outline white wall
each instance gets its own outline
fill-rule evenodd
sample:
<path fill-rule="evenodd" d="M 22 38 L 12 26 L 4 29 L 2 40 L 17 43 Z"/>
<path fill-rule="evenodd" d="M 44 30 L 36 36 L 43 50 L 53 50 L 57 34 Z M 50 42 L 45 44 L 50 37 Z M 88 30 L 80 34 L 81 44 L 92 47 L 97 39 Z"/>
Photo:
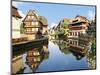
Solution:
<path fill-rule="evenodd" d="M 20 38 L 21 36 L 20 32 L 21 20 L 18 18 L 12 17 L 12 38 Z"/>

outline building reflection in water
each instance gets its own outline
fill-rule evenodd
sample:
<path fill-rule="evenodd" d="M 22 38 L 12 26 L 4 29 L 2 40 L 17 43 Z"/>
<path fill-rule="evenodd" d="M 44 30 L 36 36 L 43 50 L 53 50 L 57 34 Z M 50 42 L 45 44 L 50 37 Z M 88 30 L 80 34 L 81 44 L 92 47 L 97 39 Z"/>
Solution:
<path fill-rule="evenodd" d="M 24 73 L 25 70 L 28 71 L 25 73 L 29 72 L 27 69 L 28 68 L 30 68 L 32 71 L 31 72 L 37 72 L 38 68 L 39 70 L 39 66 L 44 60 L 48 60 L 49 58 L 49 53 L 48 46 L 46 43 L 45 45 L 41 45 L 35 48 L 33 48 L 29 50 L 27 50 L 25 58 L 26 59 L 25 62 L 25 64 L 29 67 L 23 66 L 23 62 L 24 63 L 22 59 L 22 55 L 15 56 L 12 61 L 12 70 L 13 74 L 20 73 Z M 87 57 L 86 58 L 89 68 L 94 69 L 95 69 L 96 66 L 95 63 L 96 65 L 95 60 L 96 60 L 95 53 L 92 51 L 91 50 L 89 51 L 86 45 L 81 44 L 79 40 L 71 39 L 67 40 L 69 41 L 57 40 L 55 40 L 53 41 L 55 45 L 58 45 L 60 51 L 66 55 L 70 54 L 75 57 L 75 60 L 79 60 L 78 61 L 82 59 L 83 57 Z M 84 47 L 86 50 L 87 48 L 87 54 L 86 52 L 83 56 L 83 52 L 82 54 L 81 51 L 85 51 L 80 49 Z M 25 67 L 26 67 L 25 69 L 24 68 Z"/>
<path fill-rule="evenodd" d="M 58 40 L 54 41 L 54 44 L 57 44 L 59 46 L 59 50 L 63 53 L 65 54 L 69 54 L 72 53 L 73 55 L 74 57 L 75 55 L 76 60 L 80 60 L 84 57 L 86 57 L 87 60 L 86 60 L 88 64 L 88 67 L 91 69 L 95 69 L 96 67 L 96 56 L 95 51 L 91 50 L 92 46 L 91 48 L 91 45 L 89 45 L 89 42 L 86 42 L 78 40 L 72 39 L 68 39 L 68 42 L 62 40 Z"/>
<path fill-rule="evenodd" d="M 68 40 L 69 43 L 69 49 L 70 51 L 75 52 L 75 55 L 78 55 L 78 54 L 82 56 L 85 56 L 87 54 L 88 49 L 85 41 L 84 43 L 80 42 L 80 40 L 75 40 L 73 39 L 73 40 L 71 39 L 71 40 Z M 80 58 L 80 56 L 78 56 Z M 89 43 L 87 42 L 87 43 Z M 77 53 L 77 54 L 76 53 Z"/>
<path fill-rule="evenodd" d="M 63 53 L 66 54 L 70 54 L 69 50 L 68 49 L 69 45 L 68 47 L 68 42 L 62 40 L 58 40 L 53 42 L 59 46 L 59 50 Z"/>
<path fill-rule="evenodd" d="M 80 40 L 70 39 L 68 40 L 69 44 L 69 48 L 70 52 L 74 55 L 72 56 L 75 56 L 77 60 L 80 60 L 86 55 L 87 49 L 86 47 L 82 46 L 80 42 L 78 41 Z"/>
<path fill-rule="evenodd" d="M 87 41 L 89 42 L 84 41 L 86 42 L 79 40 L 69 40 L 69 44 L 73 44 L 72 45 L 84 47 L 85 51 L 86 49 L 84 56 L 82 55 L 77 55 L 79 54 L 75 53 L 75 51 L 73 52 L 72 50 L 73 55 L 76 56 L 76 59 L 79 60 L 83 57 L 85 56 L 87 59 L 88 67 L 91 69 L 96 69 L 96 52 L 91 43 L 92 42 Z M 75 49 L 75 48 L 74 47 L 74 49 Z M 83 51 L 84 51 L 84 50 L 83 49 Z"/>
<path fill-rule="evenodd" d="M 48 45 L 43 45 L 43 49 L 44 59 L 45 60 L 49 58 L 49 54 Z"/>
<path fill-rule="evenodd" d="M 86 55 L 86 52 L 87 50 L 86 50 L 86 46 L 85 49 L 84 48 L 83 46 L 80 46 L 79 40 L 76 40 L 76 39 L 68 39 L 68 41 L 64 41 L 64 40 L 57 40 L 53 42 L 59 46 L 59 50 L 63 53 L 65 54 L 69 54 L 72 53 L 74 57 L 74 55 L 77 60 L 81 60 Z M 85 50 L 86 50 L 86 51 Z M 84 53 L 84 54 L 83 54 Z"/>
<path fill-rule="evenodd" d="M 19 55 L 15 56 L 12 60 L 12 74 L 15 74 L 23 70 L 24 70 L 23 62 L 22 57 L 22 55 Z"/>
<path fill-rule="evenodd" d="M 69 44 L 76 45 L 74 46 L 79 46 L 79 40 L 72 39 L 68 39 Z"/>
<path fill-rule="evenodd" d="M 27 65 L 32 69 L 33 72 L 37 71 L 35 70 L 38 69 L 39 64 L 44 60 L 48 59 L 49 56 L 48 45 L 43 45 L 43 47 L 39 48 L 35 48 L 30 50 L 27 52 L 26 61 Z"/>

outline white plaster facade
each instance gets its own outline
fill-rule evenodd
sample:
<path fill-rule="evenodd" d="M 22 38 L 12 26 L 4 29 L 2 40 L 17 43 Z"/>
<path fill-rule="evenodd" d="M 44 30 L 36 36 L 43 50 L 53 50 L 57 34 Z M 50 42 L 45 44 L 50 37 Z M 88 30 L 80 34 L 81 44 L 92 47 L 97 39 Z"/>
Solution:
<path fill-rule="evenodd" d="M 16 17 L 12 17 L 12 37 L 13 39 L 18 38 L 22 37 L 21 36 L 20 32 L 21 20 L 20 19 Z"/>

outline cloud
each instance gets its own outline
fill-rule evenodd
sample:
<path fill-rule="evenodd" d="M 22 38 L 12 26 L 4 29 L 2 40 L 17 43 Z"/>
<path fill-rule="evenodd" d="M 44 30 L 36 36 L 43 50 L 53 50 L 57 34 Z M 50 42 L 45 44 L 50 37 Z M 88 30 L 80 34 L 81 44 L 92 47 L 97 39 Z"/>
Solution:
<path fill-rule="evenodd" d="M 13 0 L 12 5 L 16 7 L 17 7 L 21 4 L 24 4 L 21 2 L 14 2 Z M 18 12 L 24 19 L 25 15 L 25 13 L 24 15 L 22 11 L 18 9 Z"/>
<path fill-rule="evenodd" d="M 12 1 L 12 5 L 16 7 L 18 7 L 18 6 L 23 4 L 23 2 L 16 2 Z M 24 2 L 24 4 L 25 4 L 25 3 Z"/>
<path fill-rule="evenodd" d="M 57 24 L 53 22 L 52 21 L 50 28 L 51 28 L 55 26 L 55 27 L 59 24 Z"/>
<path fill-rule="evenodd" d="M 12 2 L 12 5 L 16 7 L 18 6 L 17 2 Z"/>
<path fill-rule="evenodd" d="M 94 12 L 90 10 L 88 12 L 88 16 L 89 20 L 93 20 L 95 16 L 95 12 Z"/>

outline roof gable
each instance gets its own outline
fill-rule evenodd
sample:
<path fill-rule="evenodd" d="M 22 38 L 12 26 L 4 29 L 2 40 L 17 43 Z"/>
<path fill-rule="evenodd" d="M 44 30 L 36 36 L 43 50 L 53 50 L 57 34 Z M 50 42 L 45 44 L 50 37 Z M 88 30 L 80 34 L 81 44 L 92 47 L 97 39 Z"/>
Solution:
<path fill-rule="evenodd" d="M 38 20 L 38 16 L 35 12 L 34 10 L 29 10 L 26 16 L 23 21 L 34 21 Z M 34 17 L 33 19 L 31 16 L 35 16 Z M 29 16 L 31 17 L 29 18 L 27 17 Z"/>
<path fill-rule="evenodd" d="M 13 6 L 12 7 L 11 12 L 12 10 L 12 16 L 15 17 L 22 18 L 19 13 L 17 8 Z"/>

